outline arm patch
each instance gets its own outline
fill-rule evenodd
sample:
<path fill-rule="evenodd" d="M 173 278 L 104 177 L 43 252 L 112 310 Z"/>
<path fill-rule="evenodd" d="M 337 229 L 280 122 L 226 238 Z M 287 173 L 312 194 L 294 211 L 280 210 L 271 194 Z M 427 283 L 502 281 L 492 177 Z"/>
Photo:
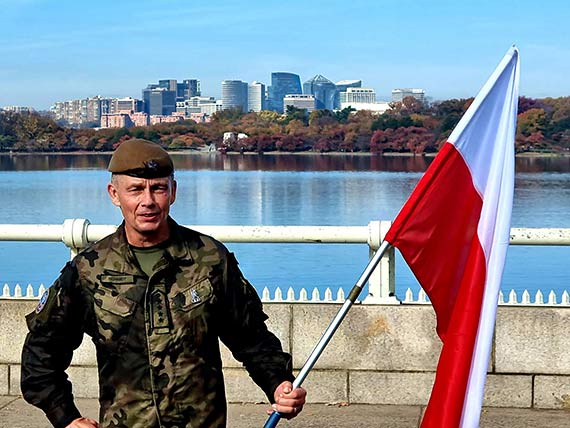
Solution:
<path fill-rule="evenodd" d="M 77 277 L 77 272 L 73 262 L 68 262 L 62 270 L 60 275 L 53 285 L 47 289 L 41 297 L 34 311 L 26 317 L 29 326 L 33 319 L 41 323 L 44 323 L 48 321 L 54 309 L 61 307 L 62 298 L 62 294 L 68 291 L 70 287 L 72 287 L 74 282 Z"/>

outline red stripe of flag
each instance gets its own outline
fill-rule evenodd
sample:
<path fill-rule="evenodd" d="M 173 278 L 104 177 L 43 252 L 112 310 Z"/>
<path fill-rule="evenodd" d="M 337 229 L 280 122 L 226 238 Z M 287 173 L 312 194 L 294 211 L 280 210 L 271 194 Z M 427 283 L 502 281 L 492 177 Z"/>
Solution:
<path fill-rule="evenodd" d="M 398 248 L 430 299 L 437 315 L 437 331 L 444 344 L 437 370 L 436 380 L 425 416 L 426 421 L 432 420 L 431 413 L 435 412 L 439 416 L 435 425 L 425 422 L 422 427 L 435 428 L 458 426 L 469 373 L 479 318 L 485 280 L 485 257 L 477 235 L 477 229 L 483 200 L 475 189 L 470 172 L 461 155 L 452 144 L 446 143 L 420 182 L 394 222 L 385 239 Z"/>

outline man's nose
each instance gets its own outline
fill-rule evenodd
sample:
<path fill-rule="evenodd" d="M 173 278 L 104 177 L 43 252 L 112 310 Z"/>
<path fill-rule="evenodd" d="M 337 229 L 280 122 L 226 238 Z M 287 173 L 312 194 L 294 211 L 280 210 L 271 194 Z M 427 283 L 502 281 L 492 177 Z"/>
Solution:
<path fill-rule="evenodd" d="M 154 196 L 154 195 L 150 188 L 146 188 L 143 193 L 142 199 L 142 203 L 145 205 L 152 205 L 155 203 Z"/>

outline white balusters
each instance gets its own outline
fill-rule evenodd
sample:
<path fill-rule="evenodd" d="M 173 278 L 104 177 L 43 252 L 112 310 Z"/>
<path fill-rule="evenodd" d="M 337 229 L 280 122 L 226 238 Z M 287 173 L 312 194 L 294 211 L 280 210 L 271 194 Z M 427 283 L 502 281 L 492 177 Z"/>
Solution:
<path fill-rule="evenodd" d="M 271 301 L 270 291 L 269 291 L 268 287 L 264 287 L 262 291 L 262 295 L 261 297 L 262 301 L 267 302 Z"/>
<path fill-rule="evenodd" d="M 523 291 L 521 303 L 525 305 L 529 305 L 531 303 L 530 298 L 530 293 L 526 289 Z"/>
<path fill-rule="evenodd" d="M 504 299 L 504 295 L 502 291 L 499 291 L 498 302 L 499 305 L 501 305 L 505 303 Z"/>
<path fill-rule="evenodd" d="M 548 297 L 548 305 L 556 305 L 557 303 L 556 295 L 553 290 L 551 290 Z"/>
<path fill-rule="evenodd" d="M 428 303 L 427 295 L 423 289 L 420 289 L 419 293 L 418 294 L 418 303 Z"/>
<path fill-rule="evenodd" d="M 289 286 L 285 293 L 281 287 L 275 287 L 273 294 L 268 287 L 264 287 L 261 293 L 261 301 L 266 302 L 311 303 L 344 303 L 346 292 L 340 287 L 335 291 L 329 286 L 322 291 L 316 287 L 309 290 L 302 288 L 297 293 L 293 287 Z M 521 305 L 532 306 L 536 305 L 551 306 L 570 306 L 570 295 L 568 289 L 562 293 L 559 300 L 555 292 L 551 289 L 545 302 L 545 293 L 541 290 L 536 291 L 532 300 L 529 290 L 523 290 L 520 302 L 516 291 L 512 288 L 508 293 L 508 300 L 504 299 L 507 293 L 499 290 L 498 305 Z M 46 290 L 45 284 L 40 284 L 36 292 L 33 284 L 28 283 L 25 289 L 19 284 L 15 284 L 13 289 L 5 282 L 0 292 L 0 299 L 35 299 L 41 297 Z M 430 304 L 429 298 L 423 289 L 419 289 L 416 299 L 411 288 L 407 288 L 404 293 L 403 304 Z"/>
<path fill-rule="evenodd" d="M 34 290 L 32 285 L 30 284 L 28 284 L 26 288 L 26 293 L 25 297 L 28 298 L 34 298 Z"/>

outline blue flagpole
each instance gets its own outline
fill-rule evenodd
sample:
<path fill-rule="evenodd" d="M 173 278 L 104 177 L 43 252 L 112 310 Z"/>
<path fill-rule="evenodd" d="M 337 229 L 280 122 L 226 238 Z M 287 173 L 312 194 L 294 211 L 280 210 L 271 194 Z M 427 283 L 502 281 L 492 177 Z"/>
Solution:
<path fill-rule="evenodd" d="M 301 385 L 329 342 L 351 307 L 359 296 L 365 284 L 380 261 L 384 254 L 391 246 L 387 241 L 383 241 L 354 286 L 345 301 L 311 353 L 293 383 L 293 390 Z M 262 428 L 275 428 L 281 417 L 279 412 L 273 411 Z"/>

